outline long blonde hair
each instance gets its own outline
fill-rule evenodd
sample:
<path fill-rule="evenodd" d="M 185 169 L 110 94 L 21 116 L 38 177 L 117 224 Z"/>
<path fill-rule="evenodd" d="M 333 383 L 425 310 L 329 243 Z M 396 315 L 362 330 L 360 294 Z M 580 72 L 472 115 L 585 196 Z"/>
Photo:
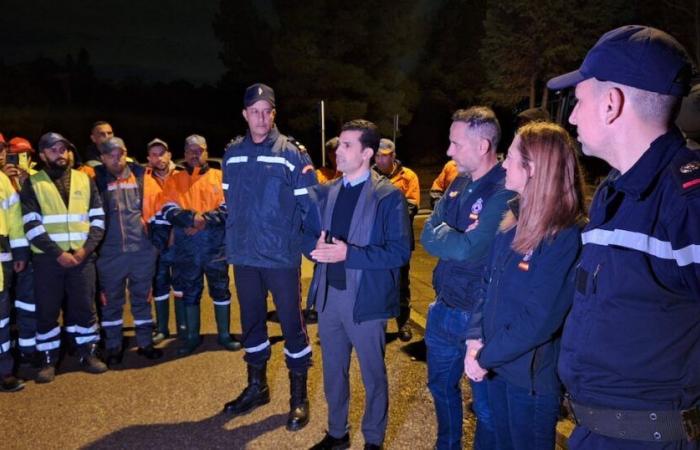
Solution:
<path fill-rule="evenodd" d="M 518 224 L 512 246 L 518 253 L 525 254 L 535 249 L 544 239 L 554 236 L 557 232 L 578 222 L 584 215 L 583 175 L 577 157 L 575 144 L 568 132 L 557 124 L 545 122 L 534 122 L 522 126 L 517 132 L 520 138 L 519 150 L 521 154 L 523 167 L 530 169 L 530 162 L 535 167 L 519 198 L 519 213 L 517 219 L 512 212 L 507 213 L 500 227 L 501 231 L 509 229 Z"/>

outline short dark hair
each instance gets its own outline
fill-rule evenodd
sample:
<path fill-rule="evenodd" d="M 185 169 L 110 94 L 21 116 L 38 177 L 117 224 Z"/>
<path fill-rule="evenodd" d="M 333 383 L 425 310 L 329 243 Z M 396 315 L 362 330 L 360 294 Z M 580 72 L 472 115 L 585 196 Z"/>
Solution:
<path fill-rule="evenodd" d="M 325 149 L 326 155 L 327 153 L 336 151 L 339 145 L 339 141 L 338 137 L 334 137 L 325 142 Z"/>
<path fill-rule="evenodd" d="M 359 140 L 363 148 L 371 148 L 374 154 L 378 150 L 380 139 L 381 138 L 377 127 L 374 123 L 363 119 L 357 119 L 345 123 L 342 127 L 340 131 L 362 131 Z"/>
<path fill-rule="evenodd" d="M 106 121 L 101 120 L 99 121 L 94 122 L 90 130 L 91 130 L 91 134 L 98 126 L 106 125 L 109 125 L 111 128 L 111 124 Z"/>
<path fill-rule="evenodd" d="M 494 151 L 496 150 L 500 141 L 501 133 L 501 127 L 494 111 L 490 108 L 486 106 L 474 106 L 467 109 L 461 109 L 456 111 L 452 116 L 452 121 L 455 122 L 459 121 L 467 124 L 470 130 L 477 133 L 479 137 L 489 140 Z"/>

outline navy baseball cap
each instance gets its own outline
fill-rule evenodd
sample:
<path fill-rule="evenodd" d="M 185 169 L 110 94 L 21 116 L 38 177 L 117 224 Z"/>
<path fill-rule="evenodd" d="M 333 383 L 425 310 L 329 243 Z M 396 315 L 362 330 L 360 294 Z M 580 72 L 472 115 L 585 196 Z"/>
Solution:
<path fill-rule="evenodd" d="M 127 150 L 124 141 L 118 137 L 114 136 L 101 143 L 97 145 L 100 154 L 106 154 L 110 153 L 115 150 L 123 150 L 125 153 Z"/>
<path fill-rule="evenodd" d="M 609 81 L 636 88 L 661 94 L 683 97 L 689 92 L 692 67 L 689 56 L 680 43 L 668 34 L 655 28 L 637 25 L 627 25 L 605 33 L 589 51 L 578 70 L 550 79 L 547 84 L 548 89 L 557 90 L 572 87 L 585 80 L 595 78 L 601 81 Z"/>
<path fill-rule="evenodd" d="M 75 146 L 69 141 L 60 134 L 53 132 L 49 132 L 43 135 L 42 135 L 39 141 L 38 146 L 39 151 L 52 146 L 59 142 L 63 142 L 66 147 L 74 151 L 76 150 Z"/>
<path fill-rule="evenodd" d="M 255 103 L 260 100 L 266 100 L 273 107 L 275 107 L 275 97 L 274 90 L 270 87 L 261 83 L 257 83 L 250 86 L 245 90 L 244 99 L 243 103 L 245 108 Z"/>

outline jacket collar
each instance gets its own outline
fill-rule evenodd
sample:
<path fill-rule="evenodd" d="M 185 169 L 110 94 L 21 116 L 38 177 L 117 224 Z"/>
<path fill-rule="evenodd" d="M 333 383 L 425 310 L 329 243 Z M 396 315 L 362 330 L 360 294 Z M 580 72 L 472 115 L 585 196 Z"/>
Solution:
<path fill-rule="evenodd" d="M 202 175 L 208 171 L 209 167 L 207 163 L 206 163 L 199 167 L 199 175 Z M 194 171 L 194 168 L 190 167 L 189 165 L 185 163 L 184 165 L 185 169 L 189 175 L 192 175 Z"/>
<path fill-rule="evenodd" d="M 273 146 L 279 137 L 280 133 L 276 125 L 274 125 L 270 132 L 269 132 L 267 136 L 262 142 L 258 143 L 254 143 L 250 134 L 250 130 L 246 131 L 246 138 L 252 145 L 261 146 Z"/>
<path fill-rule="evenodd" d="M 658 181 L 660 174 L 670 163 L 679 149 L 684 145 L 685 141 L 679 130 L 675 126 L 652 142 L 649 148 L 633 166 L 624 174 L 620 175 L 619 171 L 614 169 L 609 176 L 615 189 L 632 195 L 639 200 L 652 191 Z"/>

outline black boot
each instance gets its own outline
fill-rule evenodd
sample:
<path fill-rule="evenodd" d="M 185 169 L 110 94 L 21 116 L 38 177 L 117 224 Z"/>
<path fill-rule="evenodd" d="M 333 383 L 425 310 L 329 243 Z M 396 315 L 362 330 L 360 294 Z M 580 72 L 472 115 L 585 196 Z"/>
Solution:
<path fill-rule="evenodd" d="M 97 346 L 95 343 L 80 345 L 78 352 L 80 356 L 79 361 L 81 366 L 86 373 L 99 374 L 106 372 L 108 368 L 106 364 L 97 357 Z"/>
<path fill-rule="evenodd" d="M 55 372 L 58 359 L 58 351 L 54 350 L 49 351 L 45 351 L 39 352 L 40 364 L 40 369 L 35 379 L 36 383 L 49 383 L 55 380 Z"/>
<path fill-rule="evenodd" d="M 270 394 L 266 379 L 266 363 L 259 367 L 247 364 L 248 378 L 248 385 L 238 397 L 230 402 L 226 403 L 223 411 L 234 416 L 241 415 L 251 411 L 258 407 L 266 404 L 270 402 Z"/>
<path fill-rule="evenodd" d="M 163 355 L 163 350 L 156 348 L 151 344 L 145 347 L 139 347 L 137 350 L 137 354 L 146 358 L 150 360 L 155 360 L 160 359 Z"/>
<path fill-rule="evenodd" d="M 22 390 L 25 386 L 24 381 L 13 376 L 15 375 L 9 374 L 8 375 L 0 377 L 0 392 L 16 392 Z"/>
<path fill-rule="evenodd" d="M 117 347 L 109 347 L 105 349 L 104 354 L 104 362 L 109 368 L 122 363 L 124 353 L 121 344 Z"/>
<path fill-rule="evenodd" d="M 306 426 L 309 420 L 309 404 L 307 394 L 307 371 L 299 372 L 289 371 L 290 387 L 290 410 L 287 421 L 286 428 L 289 431 L 297 431 Z"/>

